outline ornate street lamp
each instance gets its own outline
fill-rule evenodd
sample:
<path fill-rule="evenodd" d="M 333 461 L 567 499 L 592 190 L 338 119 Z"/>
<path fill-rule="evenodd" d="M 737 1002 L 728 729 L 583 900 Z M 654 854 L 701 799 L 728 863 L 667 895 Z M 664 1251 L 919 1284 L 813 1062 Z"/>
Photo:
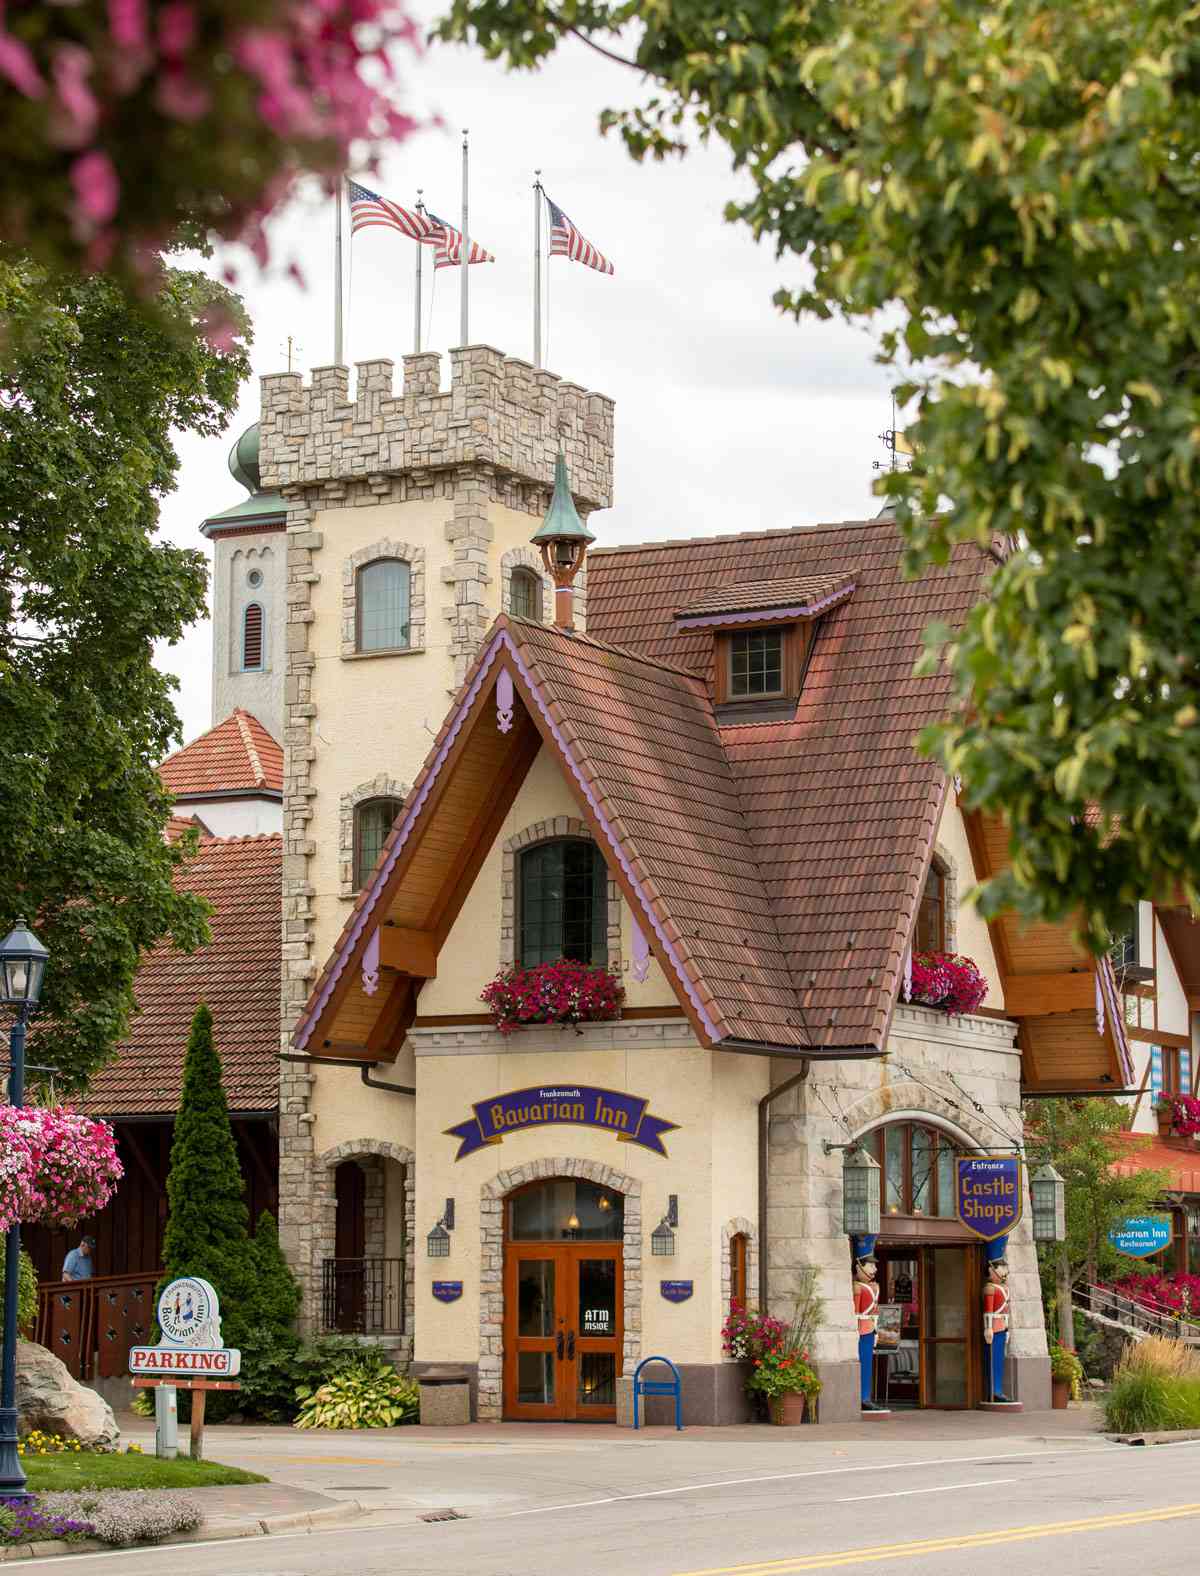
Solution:
<path fill-rule="evenodd" d="M 1034 1240 L 1042 1242 L 1063 1242 L 1066 1236 L 1065 1199 L 1065 1181 L 1052 1164 L 1047 1163 L 1034 1173 L 1030 1185 Z"/>
<path fill-rule="evenodd" d="M 48 952 L 20 918 L 0 946 L 0 1001 L 11 1011 L 9 1093 L 10 1105 L 20 1108 L 24 1101 L 25 1045 L 27 1022 L 39 1001 Z M 20 1252 L 20 1223 L 15 1221 L 7 1232 L 5 1249 L 3 1353 L 0 1368 L 0 1500 L 23 1501 L 30 1499 L 18 1451 L 15 1369 L 19 1294 Z"/>

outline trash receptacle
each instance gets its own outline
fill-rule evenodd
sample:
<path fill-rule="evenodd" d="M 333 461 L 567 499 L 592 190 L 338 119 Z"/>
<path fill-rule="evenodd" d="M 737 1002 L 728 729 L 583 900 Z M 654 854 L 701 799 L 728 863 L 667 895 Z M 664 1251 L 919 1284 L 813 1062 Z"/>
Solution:
<path fill-rule="evenodd" d="M 457 1426 L 470 1424 L 470 1392 L 468 1375 L 461 1369 L 448 1366 L 435 1366 L 416 1376 L 420 1393 L 420 1406 L 419 1419 L 422 1426 Z"/>

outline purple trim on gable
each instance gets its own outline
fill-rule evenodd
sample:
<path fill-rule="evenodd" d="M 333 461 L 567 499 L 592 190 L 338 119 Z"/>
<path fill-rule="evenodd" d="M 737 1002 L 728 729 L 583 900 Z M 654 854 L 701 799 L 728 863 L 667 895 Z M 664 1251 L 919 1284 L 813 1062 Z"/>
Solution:
<path fill-rule="evenodd" d="M 504 637 L 501 630 L 482 658 L 480 669 L 460 705 L 445 739 L 431 762 L 419 793 L 407 807 L 395 841 L 385 860 L 373 875 L 364 900 L 344 940 L 338 947 L 335 964 L 312 1006 L 300 1019 L 292 1036 L 298 1049 L 304 1049 L 314 1026 L 328 1002 L 351 956 L 369 921 L 380 894 L 410 834 L 416 818 L 422 809 L 471 708 L 481 691 Z"/>
<path fill-rule="evenodd" d="M 682 629 L 734 625 L 776 619 L 815 617 L 848 598 L 857 587 L 852 583 L 832 592 L 817 601 L 786 607 L 771 607 L 705 615 L 676 614 L 675 625 Z"/>
<path fill-rule="evenodd" d="M 1097 960 L 1097 981 L 1102 984 L 1104 998 L 1107 1004 L 1108 1026 L 1117 1048 L 1122 1075 L 1122 1088 L 1131 1088 L 1136 1082 L 1135 1070 L 1127 1036 L 1122 1006 L 1119 999 L 1111 957 L 1105 956 Z"/>
<path fill-rule="evenodd" d="M 377 925 L 364 952 L 362 962 L 362 980 L 364 992 L 368 995 L 374 995 L 379 984 L 380 929 Z"/>
<path fill-rule="evenodd" d="M 636 982 L 643 983 L 648 978 L 651 962 L 651 955 L 647 939 L 636 916 L 631 916 L 632 944 L 632 972 Z"/>
<path fill-rule="evenodd" d="M 471 709 L 482 690 L 501 647 L 506 647 L 580 788 L 591 807 L 652 928 L 659 939 L 681 985 L 713 1043 L 721 1039 L 676 952 L 654 914 L 616 836 L 545 705 L 538 688 L 508 632 L 500 629 L 480 659 L 479 670 L 459 705 L 444 740 L 431 762 L 420 791 L 408 806 L 394 834 L 395 842 L 371 879 L 366 896 L 336 954 L 335 961 L 311 1008 L 304 1013 L 292 1035 L 297 1049 L 305 1049 L 312 1032 L 366 928 L 383 889 Z"/>
<path fill-rule="evenodd" d="M 507 669 L 502 669 L 498 676 L 495 695 L 497 712 L 497 728 L 502 733 L 508 733 L 512 727 L 514 716 L 514 693 L 511 675 Z"/>

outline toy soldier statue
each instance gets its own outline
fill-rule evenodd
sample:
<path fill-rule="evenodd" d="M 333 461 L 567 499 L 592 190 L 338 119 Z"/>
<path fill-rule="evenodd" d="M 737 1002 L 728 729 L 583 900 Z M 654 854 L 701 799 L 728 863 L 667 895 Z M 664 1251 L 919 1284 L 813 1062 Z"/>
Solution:
<path fill-rule="evenodd" d="M 986 1244 L 987 1274 L 983 1297 L 983 1330 L 987 1351 L 990 1398 L 993 1403 L 1011 1404 L 1004 1391 L 1005 1362 L 1010 1320 L 1010 1292 L 1007 1284 L 1008 1268 L 1005 1257 L 1006 1239 L 1002 1237 Z"/>
<path fill-rule="evenodd" d="M 870 1413 L 883 1413 L 888 1409 L 878 1406 L 872 1399 L 874 1354 L 878 1321 L 879 1288 L 876 1279 L 877 1267 L 873 1252 L 875 1238 L 872 1234 L 854 1238 L 855 1265 L 853 1293 L 858 1335 L 860 1374 L 860 1394 L 862 1411 Z"/>

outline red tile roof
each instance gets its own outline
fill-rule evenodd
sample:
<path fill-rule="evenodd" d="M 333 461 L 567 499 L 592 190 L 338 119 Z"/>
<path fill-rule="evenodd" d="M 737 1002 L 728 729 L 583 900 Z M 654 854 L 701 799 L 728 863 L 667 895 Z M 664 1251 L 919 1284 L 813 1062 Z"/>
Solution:
<path fill-rule="evenodd" d="M 824 575 L 808 575 L 755 581 L 718 587 L 693 599 L 688 607 L 677 609 L 676 618 L 689 618 L 735 611 L 767 611 L 822 602 L 840 590 L 849 595 L 853 588 L 853 575 L 844 573 Z"/>
<path fill-rule="evenodd" d="M 84 1108 L 97 1114 L 118 1115 L 173 1113 L 178 1107 L 188 1030 L 198 1002 L 206 1000 L 214 1015 L 216 1040 L 223 1060 L 226 1094 L 232 1111 L 271 1110 L 277 1106 L 281 971 L 282 838 L 278 835 L 225 838 L 201 837 L 197 857 L 176 874 L 179 887 L 205 897 L 214 909 L 209 919 L 212 941 L 189 955 L 164 945 L 145 956 L 134 985 L 138 1009 L 129 1038 L 92 1082 Z"/>
<path fill-rule="evenodd" d="M 258 719 L 239 707 L 225 720 L 165 760 L 159 769 L 164 786 L 180 800 L 239 790 L 260 790 L 281 796 L 283 781 L 283 750 Z"/>
<path fill-rule="evenodd" d="M 1131 1175 L 1148 1170 L 1169 1172 L 1168 1190 L 1200 1195 L 1200 1154 L 1191 1144 L 1185 1146 L 1180 1140 L 1178 1148 L 1172 1141 L 1129 1132 L 1119 1132 L 1114 1135 L 1127 1150 L 1126 1156 L 1116 1162 L 1112 1169 L 1121 1175 Z"/>
<path fill-rule="evenodd" d="M 801 989 L 807 1024 L 817 1047 L 883 1043 L 946 785 L 941 769 L 915 752 L 919 729 L 941 715 L 950 698 L 949 677 L 914 678 L 924 625 L 935 619 L 958 624 L 981 594 L 993 557 L 970 545 L 956 549 L 948 566 L 914 582 L 903 579 L 895 521 L 883 520 L 593 551 L 588 566 L 588 630 L 593 636 L 699 673 L 709 671 L 713 632 L 678 628 L 673 613 L 735 585 L 800 576 L 854 576 L 855 594 L 821 618 L 795 718 L 722 728 L 722 738 L 778 929 Z M 707 894 L 710 904 L 724 901 L 718 887 Z"/>
<path fill-rule="evenodd" d="M 195 830 L 206 836 L 212 836 L 211 831 L 199 817 L 194 815 L 182 816 L 171 814 L 164 829 L 164 836 L 169 841 L 173 841 L 186 832 Z"/>

